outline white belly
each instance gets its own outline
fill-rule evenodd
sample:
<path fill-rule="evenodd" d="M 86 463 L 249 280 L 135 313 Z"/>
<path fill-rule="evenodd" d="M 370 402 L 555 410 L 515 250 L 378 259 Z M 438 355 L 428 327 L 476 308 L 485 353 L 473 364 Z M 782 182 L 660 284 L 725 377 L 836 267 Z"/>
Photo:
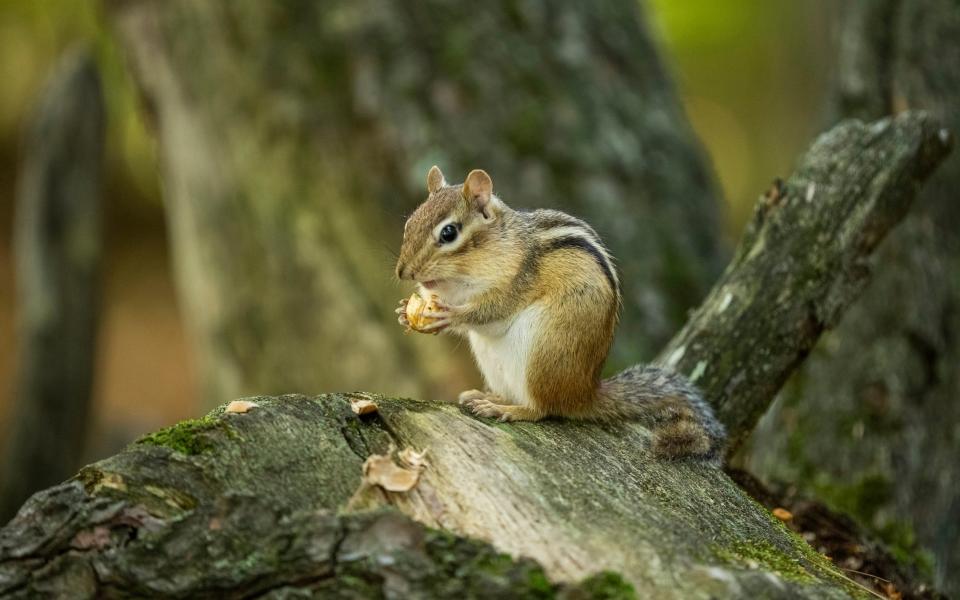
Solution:
<path fill-rule="evenodd" d="M 502 322 L 469 329 L 468 336 L 473 354 L 487 386 L 493 392 L 513 404 L 530 405 L 527 389 L 526 370 L 534 344 L 541 312 L 540 307 L 533 305 L 523 310 L 510 322 Z"/>

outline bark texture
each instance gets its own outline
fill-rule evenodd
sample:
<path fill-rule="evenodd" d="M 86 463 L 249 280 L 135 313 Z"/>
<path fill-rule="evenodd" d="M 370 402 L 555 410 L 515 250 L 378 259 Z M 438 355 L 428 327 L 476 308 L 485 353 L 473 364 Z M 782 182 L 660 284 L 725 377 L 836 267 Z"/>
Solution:
<path fill-rule="evenodd" d="M 911 215 L 877 253 L 876 278 L 836 330 L 824 339 L 803 371 L 756 434 L 755 447 L 747 463 L 763 477 L 798 483 L 874 528 L 904 556 L 929 566 L 929 559 L 916 550 L 914 542 L 932 552 L 936 583 L 949 595 L 960 594 L 960 440 L 956 425 L 960 420 L 960 208 L 960 157 L 955 152 L 930 180 Z M 839 115 L 871 119 L 910 108 L 924 108 L 956 134 L 960 126 L 960 4 L 946 0 L 873 0 L 848 4 L 841 31 L 837 98 Z"/>
<path fill-rule="evenodd" d="M 431 587 L 415 589 L 442 596 L 462 595 L 468 582 L 487 581 L 489 561 L 471 558 L 491 550 L 461 538 L 481 538 L 499 551 L 536 560 L 539 567 L 498 557 L 499 577 L 511 594 L 527 593 L 533 580 L 541 589 L 532 598 L 568 593 L 595 593 L 598 584 L 612 597 L 705 598 L 840 598 L 862 591 L 737 487 L 718 466 L 698 461 L 659 462 L 648 453 L 650 431 L 631 423 L 601 425 L 562 421 L 505 424 L 473 418 L 455 405 L 355 394 L 250 398 L 258 405 L 243 415 L 216 410 L 207 417 L 149 435 L 120 454 L 83 469 L 75 479 L 34 496 L 0 535 L 0 591 L 27 597 L 45 590 L 76 589 L 82 594 L 201 596 L 248 596 L 341 590 L 345 595 L 357 585 L 390 596 L 397 585 L 412 585 L 407 562 L 390 563 L 402 547 L 390 528 L 410 528 L 426 538 L 417 551 L 431 556 L 430 538 L 473 550 L 446 554 Z M 789 185 L 815 180 L 825 187 L 819 203 L 787 192 L 775 205 L 766 204 L 721 285 L 743 280 L 740 269 L 767 284 L 775 276 L 794 283 L 790 290 L 819 290 L 842 266 L 851 246 L 827 241 L 842 236 L 865 254 L 903 213 L 919 183 L 947 151 L 937 126 L 923 115 L 910 114 L 870 125 L 847 122 L 816 142 Z M 428 450 L 429 466 L 412 492 L 395 494 L 361 484 L 361 465 L 369 455 L 409 447 Z M 730 336 L 703 337 L 687 349 L 695 364 L 742 344 L 752 348 L 764 343 L 767 327 L 751 327 Z M 795 365 L 792 344 L 770 349 L 768 377 L 780 382 Z M 431 529 L 426 532 L 394 516 L 327 516 L 346 505 L 357 511 L 392 506 Z M 811 300 L 810 293 L 776 293 L 782 320 L 790 323 Z M 804 261 L 783 250 L 798 242 L 786 220 L 805 224 L 811 247 Z M 379 414 L 363 420 L 350 410 L 350 396 L 378 402 Z M 742 366 L 732 359 L 715 364 L 719 380 L 733 381 Z M 827 314 L 835 316 L 852 295 L 837 292 Z M 752 398 L 769 402 L 777 389 L 766 386 Z M 826 287 L 849 288 L 846 277 Z M 719 386 L 705 389 L 714 403 Z M 596 573 L 611 570 L 624 578 Z M 722 287 L 709 298 L 723 298 Z"/>
<path fill-rule="evenodd" d="M 317 4 L 303 0 L 272 2 L 225 0 L 212 2 L 137 0 L 106 3 L 156 125 L 183 307 L 197 340 L 208 396 L 219 401 L 242 394 L 347 387 L 363 380 L 367 389 L 406 393 L 423 390 L 413 372 L 441 383 L 454 371 L 431 345 L 430 360 L 410 350 L 411 340 L 400 337 L 389 315 L 397 297 L 389 249 L 398 248 L 404 218 L 425 196 L 425 173 L 436 162 L 450 177 L 481 166 L 493 174 L 497 193 L 514 206 L 563 208 L 588 219 L 611 245 L 627 283 L 624 318 L 614 360 L 620 367 L 654 352 L 680 324 L 723 265 L 718 236 L 716 188 L 654 48 L 635 0 L 587 4 L 570 0 L 548 5 L 503 0 L 477 8 L 466 2 L 394 3 L 370 0 Z"/>
<path fill-rule="evenodd" d="M 365 422 L 351 412 L 347 396 L 252 398 L 259 406 L 246 414 L 219 413 L 148 436 L 121 454 L 83 469 L 76 479 L 36 495 L 0 534 L 0 590 L 11 596 L 34 597 L 41 593 L 71 592 L 76 597 L 140 595 L 251 597 L 284 587 L 316 592 L 337 587 L 345 594 L 353 586 L 386 591 L 394 582 L 379 579 L 385 560 L 365 560 L 365 553 L 336 543 L 355 518 L 337 520 L 327 515 L 343 506 L 360 485 L 361 464 L 370 452 L 387 453 L 391 444 L 429 449 L 430 466 L 413 492 L 405 494 L 367 490 L 366 504 L 392 504 L 429 527 L 441 527 L 458 535 L 486 538 L 500 551 L 534 558 L 542 563 L 544 583 L 576 581 L 603 568 L 621 572 L 634 586 L 663 598 L 754 597 L 846 597 L 845 583 L 828 563 L 750 499 L 716 467 L 694 463 L 657 463 L 644 452 L 648 434 L 628 426 L 604 428 L 567 423 L 496 425 L 474 419 L 451 405 L 364 396 L 379 403 L 381 416 Z M 372 531 L 357 545 L 373 558 L 397 550 L 395 539 Z M 456 557 L 457 570 L 478 579 L 489 566 Z M 342 580 L 334 567 L 351 567 L 356 583 Z M 395 566 L 400 580 L 414 576 L 403 561 Z M 436 585 L 457 585 L 450 576 L 438 580 Z M 499 559 L 501 569 L 508 569 L 513 559 Z"/>
<path fill-rule="evenodd" d="M 9 425 L 0 496 L 0 519 L 8 520 L 29 494 L 63 480 L 79 468 L 87 430 L 94 368 L 96 331 L 99 313 L 99 276 L 101 261 L 101 167 L 103 158 L 105 118 L 100 79 L 91 57 L 83 52 L 75 52 L 64 59 L 43 92 L 25 138 L 14 224 L 17 297 L 18 369 L 16 375 L 13 415 Z"/>
<path fill-rule="evenodd" d="M 846 307 L 858 296 L 869 278 L 868 257 L 890 229 L 905 216 L 920 186 L 951 148 L 949 134 L 934 121 L 922 115 L 909 113 L 867 125 L 860 122 L 845 122 L 818 138 L 787 182 L 778 182 L 763 196 L 727 270 L 685 326 L 660 355 L 659 361 L 689 376 L 713 401 L 720 419 L 727 426 L 731 450 L 735 450 L 750 432 L 790 373 L 805 358 L 824 330 L 835 326 Z"/>
<path fill-rule="evenodd" d="M 57 575 L 38 585 L 26 582 L 24 570 L 7 569 L 0 582 L 5 598 L 35 598 L 41 595 L 66 598 L 112 597 L 267 598 L 315 597 L 328 598 L 499 598 L 504 597 L 615 598 L 630 587 L 616 574 L 600 573 L 577 584 L 552 584 L 534 560 L 516 560 L 496 551 L 488 544 L 467 540 L 427 528 L 391 510 L 339 516 L 324 509 L 280 513 L 266 497 L 223 498 L 214 509 L 194 511 L 188 519 L 195 527 L 182 526 L 163 535 L 150 535 L 162 529 L 166 523 L 125 501 L 87 495 L 79 482 L 59 486 L 27 507 L 21 525 L 33 525 L 32 540 L 36 543 L 53 543 L 69 550 L 49 564 Z M 39 562 L 28 553 L 38 548 L 34 546 L 0 550 L 27 565 Z M 124 552 L 131 535 L 143 540 L 140 551 Z M 181 546 L 195 543 L 201 538 L 207 548 L 183 553 Z M 64 518 L 72 521 L 63 532 L 52 528 L 64 525 Z M 171 562 L 156 561 L 157 552 L 165 554 Z M 246 551 L 241 561 L 238 544 Z M 98 550 L 103 555 L 91 559 Z"/>

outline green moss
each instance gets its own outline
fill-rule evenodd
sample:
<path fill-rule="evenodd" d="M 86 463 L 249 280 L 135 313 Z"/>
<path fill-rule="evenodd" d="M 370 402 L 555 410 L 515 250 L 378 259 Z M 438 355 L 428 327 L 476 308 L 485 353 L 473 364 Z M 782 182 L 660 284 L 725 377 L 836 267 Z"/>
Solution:
<path fill-rule="evenodd" d="M 802 584 L 812 584 L 822 580 L 830 580 L 841 587 L 854 598 L 870 596 L 864 588 L 836 569 L 829 559 L 815 550 L 801 537 L 787 528 L 771 514 L 771 523 L 776 527 L 781 529 L 793 546 L 793 552 L 789 553 L 764 540 L 746 541 L 737 542 L 729 547 L 712 547 L 715 556 L 726 563 L 749 568 L 761 567 L 778 575 L 784 580 Z"/>
<path fill-rule="evenodd" d="M 507 554 L 498 552 L 488 545 L 472 540 L 456 537 L 446 532 L 435 530 L 427 530 L 427 552 L 440 567 L 436 575 L 444 580 L 444 584 L 437 583 L 437 589 L 444 588 L 451 597 L 462 595 L 471 596 L 471 590 L 483 590 L 493 593 L 497 592 L 509 593 L 510 597 L 528 600 L 546 600 L 556 597 L 557 586 L 551 583 L 541 567 L 530 559 L 516 559 Z"/>
<path fill-rule="evenodd" d="M 890 505 L 894 492 L 894 483 L 882 474 L 866 474 L 850 485 L 837 483 L 825 474 L 820 474 L 812 483 L 816 496 L 833 509 L 851 516 L 862 525 L 875 533 L 887 546 L 898 562 L 915 568 L 927 576 L 931 576 L 933 564 L 932 554 L 918 545 L 913 527 L 907 522 L 883 517 L 882 509 Z"/>
<path fill-rule="evenodd" d="M 933 576 L 935 558 L 932 552 L 918 545 L 915 532 L 912 526 L 904 521 L 892 520 L 876 531 L 898 562 L 914 567 L 927 578 L 932 578 Z"/>
<path fill-rule="evenodd" d="M 182 454 L 189 455 L 195 455 L 200 454 L 213 448 L 213 441 L 206 434 L 216 429 L 221 429 L 225 431 L 232 437 L 236 435 L 228 426 L 215 416 L 208 415 L 198 419 L 192 419 L 183 421 L 175 425 L 141 437 L 134 443 L 139 444 L 168 447 Z"/>
<path fill-rule="evenodd" d="M 806 570 L 798 558 L 794 558 L 764 540 L 751 540 L 737 542 L 728 547 L 715 546 L 712 551 L 716 557 L 727 563 L 752 568 L 763 567 L 767 570 L 774 572 L 786 580 L 802 583 L 814 583 L 817 579 Z"/>
<path fill-rule="evenodd" d="M 444 409 L 443 403 L 434 402 L 404 397 L 381 397 L 371 396 L 373 400 L 377 401 L 381 411 L 387 411 L 393 408 L 403 412 L 424 413 L 432 413 L 439 409 Z M 456 405 L 450 405 L 453 409 Z"/>
<path fill-rule="evenodd" d="M 838 484 L 828 479 L 824 476 L 813 482 L 816 495 L 837 510 L 849 514 L 861 522 L 868 525 L 872 523 L 879 510 L 889 502 L 893 494 L 893 484 L 887 477 L 881 474 L 869 474 L 861 477 L 855 482 L 851 484 Z"/>
<path fill-rule="evenodd" d="M 760 561 L 756 556 L 748 559 L 776 571 L 785 579 L 805 583 L 818 579 L 831 581 L 840 586 L 853 597 L 863 597 L 865 593 L 862 587 L 845 575 L 825 556 L 818 552 L 798 534 L 787 527 L 768 510 L 751 497 L 745 496 L 757 509 L 762 514 L 766 515 L 771 527 L 781 532 L 792 546 L 793 557 L 765 542 L 754 544 L 754 550 L 767 550 L 756 554 L 763 554 L 775 559 L 774 563 L 789 569 L 781 572 L 769 563 Z M 726 551 L 729 557 L 737 554 L 735 548 Z M 790 576 L 791 572 L 802 575 L 798 580 Z M 740 562 L 736 560 L 727 562 Z"/>
<path fill-rule="evenodd" d="M 810 460 L 807 454 L 809 441 L 815 437 L 810 429 L 811 419 L 794 419 L 795 423 L 788 432 L 787 462 L 795 471 L 795 476 L 788 478 L 804 487 L 810 489 L 813 495 L 832 509 L 850 516 L 881 539 L 898 562 L 915 568 L 927 576 L 932 576 L 933 561 L 931 552 L 917 545 L 914 531 L 910 523 L 889 519 L 884 509 L 890 507 L 895 491 L 895 483 L 884 473 L 871 473 L 863 474 L 853 482 L 840 481 Z M 787 407 L 792 407 L 802 401 L 806 394 L 800 384 L 803 378 L 794 378 L 784 395 Z M 843 432 L 849 431 L 862 416 L 857 413 L 836 415 L 838 431 Z M 901 424 L 873 419 L 870 423 L 871 429 L 879 431 L 886 427 L 898 428 Z"/>
<path fill-rule="evenodd" d="M 320 583 L 316 588 L 314 597 L 329 598 L 379 598 L 383 597 L 382 589 L 383 583 L 382 579 L 371 575 L 363 565 L 349 564 L 338 567 L 336 576 Z"/>
<path fill-rule="evenodd" d="M 608 571 L 604 571 L 593 575 L 585 579 L 581 582 L 579 587 L 586 593 L 587 597 L 597 600 L 632 600 L 637 598 L 636 592 L 631 584 L 623 579 L 619 574 Z"/>
<path fill-rule="evenodd" d="M 497 590 L 508 593 L 510 597 L 531 600 L 543 600 L 555 598 L 560 590 L 567 587 L 552 582 L 541 567 L 532 560 L 512 557 L 508 554 L 498 552 L 488 545 L 472 540 L 457 537 L 447 532 L 436 530 L 427 530 L 426 544 L 427 552 L 441 568 L 437 575 L 446 579 L 446 590 L 452 593 L 455 587 L 467 596 L 472 589 Z M 601 572 L 585 579 L 580 583 L 569 587 L 584 593 L 576 596 L 601 600 L 630 600 L 636 598 L 633 587 L 619 575 L 611 572 Z"/>
<path fill-rule="evenodd" d="M 527 578 L 527 583 L 528 587 L 534 594 L 541 595 L 544 597 L 554 597 L 554 588 L 542 570 L 531 570 Z"/>

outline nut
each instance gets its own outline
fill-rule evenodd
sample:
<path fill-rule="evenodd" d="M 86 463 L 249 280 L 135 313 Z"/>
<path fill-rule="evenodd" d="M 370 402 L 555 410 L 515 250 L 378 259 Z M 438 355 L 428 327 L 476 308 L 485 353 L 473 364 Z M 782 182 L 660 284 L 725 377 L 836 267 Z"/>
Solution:
<path fill-rule="evenodd" d="M 437 309 L 435 299 L 425 300 L 416 293 L 413 293 L 408 300 L 405 311 L 406 316 L 410 329 L 418 331 L 437 320 L 434 318 L 423 316 L 423 313 L 428 310 L 433 311 Z"/>

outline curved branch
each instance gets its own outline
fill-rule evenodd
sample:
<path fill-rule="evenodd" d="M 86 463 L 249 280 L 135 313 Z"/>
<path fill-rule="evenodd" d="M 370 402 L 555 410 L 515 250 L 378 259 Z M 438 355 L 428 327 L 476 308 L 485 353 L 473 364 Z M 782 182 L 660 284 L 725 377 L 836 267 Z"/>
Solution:
<path fill-rule="evenodd" d="M 869 124 L 848 120 L 817 139 L 786 183 L 777 184 L 759 201 L 753 219 L 724 274 L 681 331 L 660 354 L 658 361 L 689 375 L 713 403 L 730 436 L 730 450 L 734 450 L 750 432 L 790 374 L 801 363 L 825 329 L 836 325 L 844 310 L 857 298 L 869 278 L 869 256 L 889 231 L 906 215 L 920 185 L 950 151 L 951 139 L 947 131 L 924 113 L 906 113 Z"/>

